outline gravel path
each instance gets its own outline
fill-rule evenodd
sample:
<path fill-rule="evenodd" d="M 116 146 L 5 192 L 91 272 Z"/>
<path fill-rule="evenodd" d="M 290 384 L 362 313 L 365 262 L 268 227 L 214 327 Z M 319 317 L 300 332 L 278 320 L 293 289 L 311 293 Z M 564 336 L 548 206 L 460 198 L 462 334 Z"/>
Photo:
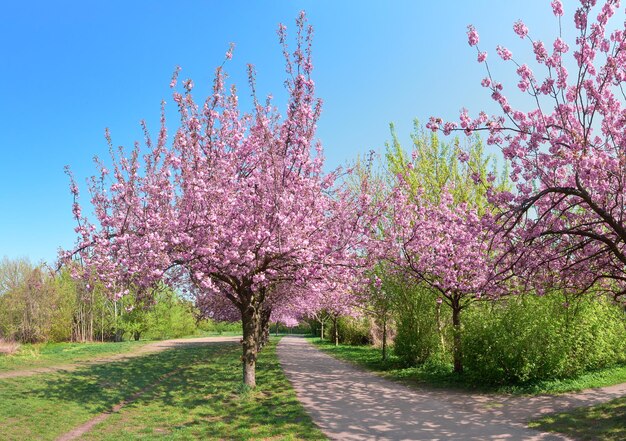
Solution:
<path fill-rule="evenodd" d="M 409 388 L 358 368 L 348 363 L 336 359 L 316 349 L 306 339 L 295 337 L 284 337 L 278 345 L 279 359 L 299 398 L 316 423 L 329 438 L 339 440 L 569 440 L 564 436 L 539 432 L 526 427 L 526 421 L 545 413 L 586 405 L 591 405 L 626 395 L 626 384 L 612 387 L 556 396 L 514 397 L 500 395 L 472 394 L 454 391 L 419 389 Z"/>
<path fill-rule="evenodd" d="M 207 337 L 167 340 L 152 342 L 142 346 L 138 349 L 127 352 L 106 356 L 91 359 L 87 361 L 81 361 L 37 368 L 18 369 L 4 372 L 0 372 L 0 380 L 8 378 L 23 377 L 60 371 L 72 371 L 82 367 L 98 364 L 125 360 L 183 346 L 196 345 L 201 345 L 214 342 L 224 342 L 231 341 L 236 342 L 240 340 L 240 336 L 232 336 L 227 337 Z"/>

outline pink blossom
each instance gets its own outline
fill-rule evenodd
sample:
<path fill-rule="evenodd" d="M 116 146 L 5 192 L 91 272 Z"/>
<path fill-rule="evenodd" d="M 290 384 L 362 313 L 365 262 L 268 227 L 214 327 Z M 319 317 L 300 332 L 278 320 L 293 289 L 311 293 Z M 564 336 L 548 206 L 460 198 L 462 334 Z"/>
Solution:
<path fill-rule="evenodd" d="M 478 33 L 473 25 L 468 25 L 467 28 L 468 44 L 471 46 L 476 46 L 479 42 L 479 37 Z"/>
<path fill-rule="evenodd" d="M 535 54 L 537 62 L 542 63 L 547 59 L 548 55 L 547 51 L 542 41 L 534 41 L 533 44 L 533 50 Z"/>
<path fill-rule="evenodd" d="M 574 17 L 575 25 L 577 29 L 582 30 L 586 28 L 587 26 L 587 16 L 588 12 L 584 9 L 580 8 L 576 10 Z"/>
<path fill-rule="evenodd" d="M 557 38 L 554 42 L 553 46 L 555 51 L 558 52 L 565 54 L 564 53 L 568 52 L 569 48 L 565 41 L 564 42 L 561 38 Z"/>
<path fill-rule="evenodd" d="M 225 55 L 225 57 L 227 60 L 231 60 L 232 58 L 233 53 L 235 46 L 235 44 L 231 42 L 228 50 Z"/>
<path fill-rule="evenodd" d="M 512 54 L 510 50 L 509 50 L 505 47 L 498 45 L 496 49 L 496 50 L 498 54 L 502 59 L 506 61 L 511 59 L 512 58 Z"/>
<path fill-rule="evenodd" d="M 457 157 L 459 161 L 464 163 L 468 161 L 469 159 L 469 155 L 466 151 L 460 150 L 458 151 Z"/>
<path fill-rule="evenodd" d="M 528 29 L 524 23 L 520 20 L 519 20 L 514 23 L 513 27 L 514 31 L 520 38 L 524 38 L 526 37 L 528 33 Z"/>
<path fill-rule="evenodd" d="M 553 12 L 554 15 L 559 17 L 563 15 L 563 6 L 561 1 L 559 0 L 553 0 L 551 3 L 552 8 Z"/>

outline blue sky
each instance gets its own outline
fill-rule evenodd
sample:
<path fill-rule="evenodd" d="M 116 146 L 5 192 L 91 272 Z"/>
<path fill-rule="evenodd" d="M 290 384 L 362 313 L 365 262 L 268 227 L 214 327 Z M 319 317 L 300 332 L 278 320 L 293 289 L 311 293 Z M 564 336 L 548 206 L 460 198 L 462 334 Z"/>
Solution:
<path fill-rule="evenodd" d="M 144 118 L 155 131 L 161 99 L 170 100 L 169 80 L 176 65 L 182 66 L 181 78 L 193 78 L 196 95 L 209 89 L 215 67 L 222 62 L 230 41 L 236 44 L 234 58 L 226 67 L 232 82 L 238 84 L 243 103 L 247 102 L 246 63 L 254 63 L 258 74 L 258 90 L 261 95 L 272 93 L 280 104 L 284 98 L 282 57 L 275 31 L 281 21 L 293 30 L 298 11 L 304 9 L 315 30 L 314 54 L 316 90 L 325 103 L 317 134 L 324 145 L 329 167 L 336 167 L 371 149 L 381 150 L 389 136 L 388 123 L 393 122 L 407 145 L 414 117 L 425 122 L 431 114 L 455 119 L 461 106 L 473 111 L 493 109 L 481 84 L 484 68 L 476 63 L 476 52 L 467 45 L 466 25 L 473 22 L 481 34 L 481 47 L 489 52 L 489 60 L 495 62 L 495 47 L 499 42 L 528 57 L 529 51 L 512 32 L 512 22 L 523 17 L 534 36 L 556 36 L 557 23 L 551 14 L 549 1 L 503 2 L 498 0 L 433 2 L 417 1 L 162 1 L 5 1 L 0 19 L 0 197 L 0 257 L 29 257 L 33 262 L 55 260 L 58 247 L 71 248 L 74 241 L 71 201 L 63 165 L 71 165 L 86 201 L 85 179 L 95 171 L 92 156 L 108 156 L 103 129 L 110 127 L 114 144 L 129 146 L 142 138 L 139 121 Z M 512 65 L 495 64 L 495 73 L 506 82 L 514 81 Z M 572 1 L 565 1 L 566 16 L 573 11 Z"/>

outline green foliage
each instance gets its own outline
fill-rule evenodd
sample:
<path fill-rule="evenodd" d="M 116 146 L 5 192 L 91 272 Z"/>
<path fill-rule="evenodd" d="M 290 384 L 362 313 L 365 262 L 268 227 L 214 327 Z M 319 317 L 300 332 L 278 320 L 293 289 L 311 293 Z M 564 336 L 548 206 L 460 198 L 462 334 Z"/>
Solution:
<path fill-rule="evenodd" d="M 339 340 L 341 343 L 353 345 L 363 345 L 371 342 L 370 335 L 370 324 L 368 318 L 364 317 L 355 318 L 353 317 L 340 317 L 338 320 L 338 328 Z M 328 331 L 331 332 L 332 328 Z"/>
<path fill-rule="evenodd" d="M 394 294 L 396 307 L 395 311 L 396 333 L 394 344 L 394 353 L 408 366 L 414 366 L 424 363 L 431 357 L 440 358 L 445 346 L 445 336 L 439 331 L 442 327 L 437 321 L 437 310 L 436 295 L 431 288 L 423 285 L 414 285 L 397 280 L 385 280 L 385 289 Z M 441 314 L 449 314 L 448 308 L 442 308 Z"/>
<path fill-rule="evenodd" d="M 132 291 L 120 300 L 113 300 L 101 284 L 95 283 L 88 289 L 86 283 L 72 279 L 68 267 L 55 274 L 44 266 L 34 266 L 25 259 L 11 260 L 5 258 L 0 263 L 0 338 L 26 343 L 72 341 L 120 341 L 125 336 L 130 339 L 145 337 L 156 339 L 181 337 L 192 334 L 196 331 L 196 320 L 192 303 L 165 287 L 160 287 L 153 297 L 139 297 Z"/>
<path fill-rule="evenodd" d="M 493 303 L 485 302 L 476 305 L 466 313 L 463 334 L 463 353 L 465 366 L 475 381 L 494 384 L 512 384 L 533 382 L 545 379 L 575 377 L 583 372 L 612 366 L 626 362 L 626 322 L 623 309 L 602 298 L 583 297 L 569 300 L 564 295 L 556 293 L 544 297 L 530 296 L 520 296 L 510 297 Z"/>
<path fill-rule="evenodd" d="M 63 270 L 53 281 L 54 285 L 54 291 L 57 295 L 52 319 L 50 324 L 49 341 L 56 342 L 68 341 L 72 339 L 72 327 L 74 316 L 74 312 L 77 306 L 76 289 L 76 285 L 67 270 Z"/>
<path fill-rule="evenodd" d="M 397 380 L 409 385 L 440 387 L 448 389 L 471 390 L 519 395 L 528 395 L 561 393 L 608 386 L 626 382 L 626 365 L 607 368 L 596 371 L 585 373 L 575 378 L 555 380 L 547 380 L 514 385 L 505 384 L 501 385 L 477 382 L 475 376 L 466 370 L 462 375 L 455 374 L 451 363 L 433 356 L 421 365 L 409 367 L 394 354 L 386 361 L 381 360 L 379 349 L 372 346 L 335 345 L 327 341 L 321 341 L 317 338 L 311 338 L 312 342 L 325 351 L 341 359 L 351 362 L 380 373 L 393 380 Z"/>
<path fill-rule="evenodd" d="M 21 342 L 31 343 L 65 338 L 70 334 L 67 330 L 71 324 L 71 299 L 67 299 L 67 294 L 62 283 L 57 283 L 54 277 L 50 276 L 44 267 L 34 266 L 27 259 L 9 260 L 5 258 L 0 264 L 0 337 Z"/>
<path fill-rule="evenodd" d="M 198 329 L 200 333 L 210 335 L 214 334 L 218 335 L 229 334 L 235 334 L 240 335 L 242 332 L 242 327 L 241 322 L 223 322 L 215 321 L 209 318 L 200 321 L 197 325 Z"/>
<path fill-rule="evenodd" d="M 156 339 L 177 338 L 193 334 L 196 328 L 194 315 L 193 304 L 189 301 L 184 299 L 172 290 L 168 288 L 162 288 L 156 294 L 154 300 L 154 304 L 148 312 L 145 318 L 145 336 L 149 339 Z"/>
<path fill-rule="evenodd" d="M 309 335 L 313 332 L 309 322 L 303 321 L 292 327 L 288 327 L 281 323 L 270 323 L 270 334 L 288 334 L 305 335 Z M 241 333 L 241 331 L 238 332 Z"/>
<path fill-rule="evenodd" d="M 411 137 L 413 143 L 411 153 L 404 150 L 399 141 L 393 124 L 390 125 L 392 141 L 386 145 L 386 157 L 387 169 L 394 176 L 402 173 L 414 192 L 420 187 L 424 192 L 422 198 L 437 203 L 443 189 L 449 187 L 456 203 L 466 202 L 476 207 L 481 211 L 485 210 L 488 204 L 485 185 L 476 184 L 472 176 L 475 174 L 479 176 L 481 181 L 485 183 L 489 172 L 496 177 L 496 188 L 507 190 L 510 186 L 507 169 L 499 172 L 494 156 L 486 156 L 481 138 L 477 135 L 468 139 L 467 143 L 463 150 L 469 154 L 469 160 L 465 163 L 460 162 L 457 157 L 460 150 L 458 138 L 451 144 L 441 141 L 436 133 L 426 132 L 416 119 L 414 125 L 414 131 Z"/>

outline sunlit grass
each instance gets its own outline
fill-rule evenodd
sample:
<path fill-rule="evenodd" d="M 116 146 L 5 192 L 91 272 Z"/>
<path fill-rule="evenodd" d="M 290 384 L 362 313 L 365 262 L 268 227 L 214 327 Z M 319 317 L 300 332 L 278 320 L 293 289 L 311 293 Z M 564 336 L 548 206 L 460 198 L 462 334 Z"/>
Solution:
<path fill-rule="evenodd" d="M 548 415 L 529 424 L 530 427 L 542 430 L 563 433 L 577 440 L 592 441 L 621 441 L 626 439 L 626 396 L 603 404 L 590 407 L 576 409 L 570 412 Z"/>
<path fill-rule="evenodd" d="M 138 348 L 148 343 L 144 341 L 126 341 L 128 342 L 82 343 L 55 343 L 25 344 L 21 345 L 16 353 L 12 355 L 0 355 L 0 372 L 9 371 L 19 369 L 37 368 L 65 364 L 118 354 L 128 352 Z"/>
<path fill-rule="evenodd" d="M 177 440 L 200 439 L 274 439 L 278 440 L 325 439 L 308 417 L 279 366 L 273 341 L 261 353 L 258 365 L 257 388 L 251 391 L 241 388 L 240 344 L 228 342 L 178 348 L 120 362 L 91 366 L 69 373 L 0 380 L 0 434 L 10 440 L 54 439 L 141 390 L 149 388 L 144 394 L 80 438 L 94 440 L 170 439 Z M 178 369 L 175 374 L 159 382 L 160 376 Z"/>

